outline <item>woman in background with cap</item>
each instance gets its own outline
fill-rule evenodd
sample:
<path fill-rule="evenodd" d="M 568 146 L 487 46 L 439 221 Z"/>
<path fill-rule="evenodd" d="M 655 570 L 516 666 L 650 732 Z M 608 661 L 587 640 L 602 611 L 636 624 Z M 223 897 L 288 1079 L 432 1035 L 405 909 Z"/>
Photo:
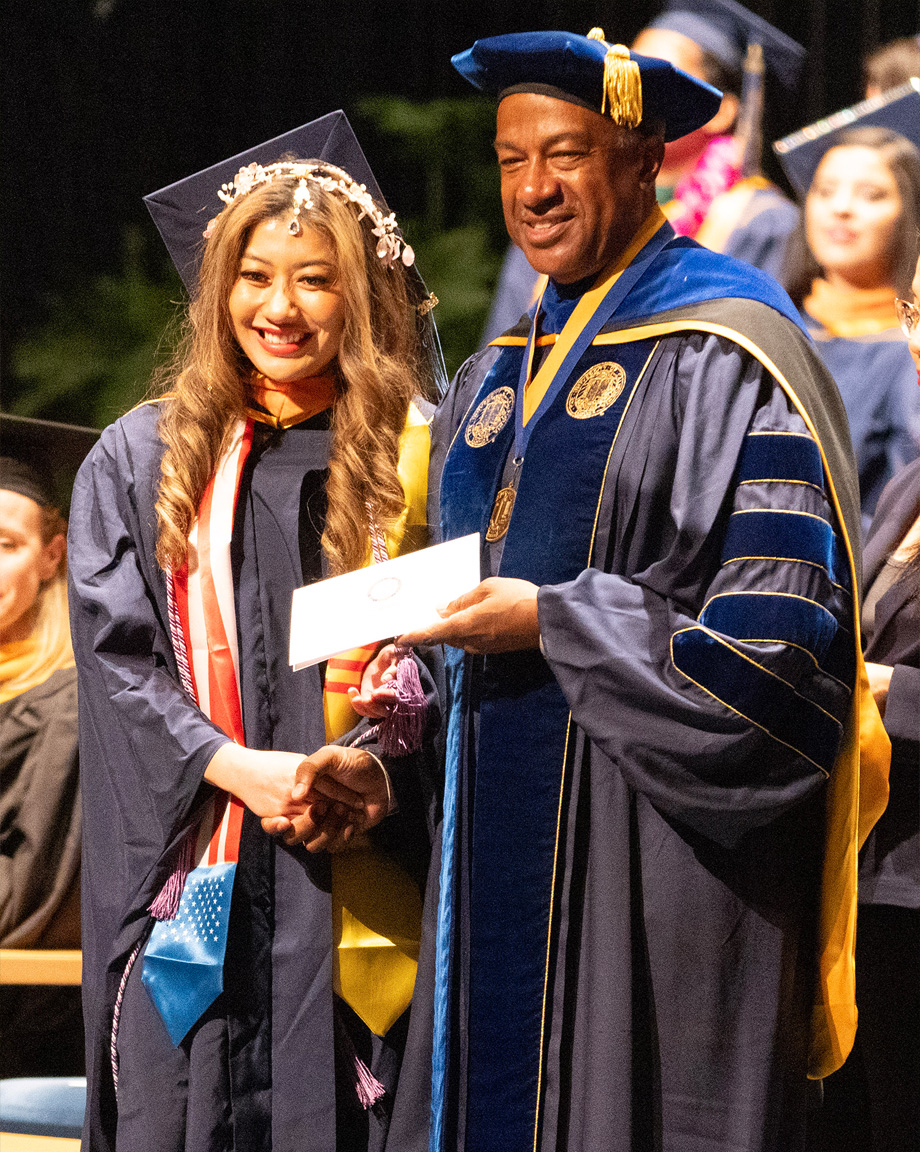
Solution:
<path fill-rule="evenodd" d="M 920 452 L 920 400 L 915 369 L 894 308 L 894 298 L 909 295 L 920 235 L 920 153 L 910 141 L 887 128 L 871 127 L 843 131 L 818 164 L 806 198 L 804 222 L 790 240 L 785 277 L 790 296 L 801 309 L 821 355 L 836 380 L 847 411 L 859 475 L 863 524 L 867 528 L 882 489 L 891 477 Z"/>
<path fill-rule="evenodd" d="M 78 948 L 80 943 L 80 805 L 78 793 L 77 720 L 77 680 L 67 618 L 65 523 L 41 477 L 34 470 L 15 459 L 3 456 L 0 460 L 0 774 L 4 783 L 0 803 L 0 946 L 7 948 Z M 4 1022 L 0 1077 L 76 1074 L 82 1072 L 82 1026 L 77 989 L 4 987 L 0 993 L 0 1008 Z"/>
<path fill-rule="evenodd" d="M 385 740 L 363 749 L 322 748 L 359 720 L 347 703 L 379 716 L 387 689 L 376 690 L 389 654 L 358 684 L 370 651 L 322 668 L 293 672 L 287 661 L 291 594 L 299 585 L 360 567 L 382 551 L 423 543 L 428 427 L 412 398 L 435 389 L 428 307 L 395 221 L 349 173 L 319 160 L 232 169 L 204 174 L 227 205 L 210 224 L 186 341 L 161 400 L 137 408 L 108 429 L 78 479 L 73 508 L 73 624 L 84 714 L 87 814 L 89 1102 L 86 1147 L 198 1152 L 229 1147 L 278 1152 L 427 1147 L 426 1069 L 400 1063 L 406 1039 L 433 791 L 417 741 L 385 754 Z M 385 818 L 374 846 L 329 855 Z M 182 973 L 208 966 L 206 995 Z M 291 146 L 321 151 L 312 137 Z"/>

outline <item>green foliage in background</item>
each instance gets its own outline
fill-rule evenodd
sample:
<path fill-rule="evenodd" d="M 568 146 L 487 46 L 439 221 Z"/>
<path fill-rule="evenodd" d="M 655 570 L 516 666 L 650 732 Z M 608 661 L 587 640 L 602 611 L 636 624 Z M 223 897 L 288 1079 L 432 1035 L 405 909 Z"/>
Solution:
<path fill-rule="evenodd" d="M 12 367 L 19 387 L 5 391 L 4 408 L 17 415 L 47 418 L 93 427 L 103 427 L 145 397 L 156 365 L 169 354 L 169 333 L 173 331 L 184 290 L 177 275 L 172 270 L 155 279 L 146 269 L 143 260 L 145 241 L 139 229 L 129 229 L 125 237 L 123 267 L 117 275 L 102 275 L 85 287 L 67 292 L 50 303 L 50 318 L 28 334 L 12 349 Z"/>
<path fill-rule="evenodd" d="M 507 240 L 501 218 L 496 167 L 493 157 L 494 105 L 482 99 L 443 99 L 422 103 L 386 96 L 369 96 L 358 102 L 352 119 L 369 155 L 384 157 L 378 174 L 401 226 L 413 246 L 426 283 L 440 301 L 435 313 L 449 375 L 477 348 Z M 131 228 L 126 231 L 122 269 L 65 291 L 49 302 L 48 317 L 14 344 L 11 355 L 12 380 L 4 388 L 4 409 L 12 412 L 102 428 L 146 396 L 154 369 L 168 357 L 185 293 L 178 276 L 166 263 L 154 234 Z"/>
<path fill-rule="evenodd" d="M 357 103 L 355 121 L 361 140 L 375 134 L 383 146 L 374 149 L 373 155 L 391 155 L 393 172 L 414 174 L 415 188 L 409 188 L 406 206 L 387 194 L 402 229 L 416 250 L 418 265 L 428 287 L 440 300 L 434 313 L 450 376 L 478 346 L 507 242 L 499 202 L 497 168 L 494 157 L 495 110 L 493 101 L 480 98 L 440 99 L 419 104 L 397 97 L 370 96 Z M 390 186 L 381 175 L 381 182 L 388 190 Z"/>

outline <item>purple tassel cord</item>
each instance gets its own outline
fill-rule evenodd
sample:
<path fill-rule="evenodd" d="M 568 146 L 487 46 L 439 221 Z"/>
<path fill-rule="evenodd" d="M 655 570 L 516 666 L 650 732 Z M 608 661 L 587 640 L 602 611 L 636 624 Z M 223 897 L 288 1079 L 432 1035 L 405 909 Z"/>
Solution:
<path fill-rule="evenodd" d="M 179 909 L 181 897 L 187 877 L 192 867 L 194 850 L 197 837 L 197 829 L 192 829 L 181 841 L 171 874 L 148 909 L 155 920 L 162 921 L 175 919 Z"/>
<path fill-rule="evenodd" d="M 427 704 L 411 649 L 397 647 L 396 699 L 383 719 L 366 734 L 369 738 L 372 732 L 378 741 L 383 755 L 395 757 L 404 756 L 416 751 L 421 747 L 427 712 Z M 374 563 L 385 563 L 389 558 L 385 535 L 377 525 L 372 504 L 367 503 L 371 544 Z"/>
<path fill-rule="evenodd" d="M 348 1030 L 340 1014 L 341 1009 L 337 1003 L 334 1007 L 333 1015 L 336 1047 L 339 1055 L 349 1067 L 354 1076 L 354 1087 L 359 1102 L 365 1110 L 369 1110 L 386 1095 L 386 1087 L 375 1078 L 368 1067 L 358 1054 Z"/>
<path fill-rule="evenodd" d="M 359 1102 L 366 1111 L 370 1109 L 387 1093 L 384 1085 L 374 1077 L 362 1059 L 355 1052 L 354 1057 L 355 1076 L 356 1080 L 355 1087 Z"/>
<path fill-rule="evenodd" d="M 396 697 L 387 714 L 376 727 L 376 734 L 382 754 L 393 757 L 404 756 L 417 751 L 421 747 L 427 713 L 427 702 L 420 680 L 417 666 L 409 648 L 397 648 L 398 659 L 396 678 Z"/>

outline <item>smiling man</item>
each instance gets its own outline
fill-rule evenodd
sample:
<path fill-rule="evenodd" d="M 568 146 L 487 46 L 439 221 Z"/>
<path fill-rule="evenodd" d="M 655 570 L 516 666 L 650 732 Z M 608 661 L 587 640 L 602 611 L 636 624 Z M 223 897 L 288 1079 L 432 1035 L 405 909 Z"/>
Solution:
<path fill-rule="evenodd" d="M 553 31 L 480 40 L 453 63 L 474 85 L 498 98 L 496 146 L 507 230 L 548 282 L 532 320 L 464 364 L 436 417 L 433 437 L 443 535 L 483 533 L 482 584 L 446 608 L 440 625 L 403 640 L 447 643 L 450 721 L 434 989 L 434 1151 L 556 1152 L 795 1152 L 803 1143 L 808 1079 L 839 1064 L 854 1031 L 851 966 L 857 772 L 852 703 L 859 659 L 854 602 L 858 504 L 841 403 L 786 298 L 769 277 L 675 235 L 655 204 L 654 183 L 665 143 L 709 120 L 720 94 L 669 65 L 607 44 L 598 29 L 588 37 Z"/>

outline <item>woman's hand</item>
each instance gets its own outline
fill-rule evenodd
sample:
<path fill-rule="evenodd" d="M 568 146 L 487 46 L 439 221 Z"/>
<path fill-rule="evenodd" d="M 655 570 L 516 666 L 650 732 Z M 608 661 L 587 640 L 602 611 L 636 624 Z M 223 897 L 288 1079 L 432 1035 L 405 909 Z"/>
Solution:
<path fill-rule="evenodd" d="M 317 772 L 311 770 L 301 771 L 301 766 L 310 761 L 299 753 L 252 750 L 228 741 L 213 756 L 205 772 L 205 779 L 235 796 L 256 815 L 261 817 L 294 816 L 302 814 L 307 804 L 321 797 L 318 793 L 310 795 L 309 788 L 300 791 L 296 799 L 292 793 L 299 783 L 312 781 Z M 350 788 L 331 779 L 325 785 L 322 795 L 323 802 L 331 801 L 354 807 L 362 806 L 361 797 Z"/>
<path fill-rule="evenodd" d="M 868 677 L 870 689 L 880 713 L 884 717 L 888 694 L 893 668 L 889 666 L 869 662 L 865 665 Z"/>
<path fill-rule="evenodd" d="M 301 758 L 291 796 L 292 803 L 302 807 L 300 814 L 275 816 L 262 819 L 263 830 L 273 835 L 279 835 L 289 844 L 302 842 L 308 851 L 341 851 L 357 833 L 364 832 L 382 820 L 389 812 L 390 792 L 385 774 L 376 758 L 361 749 L 329 745 L 321 748 L 310 757 Z"/>
<path fill-rule="evenodd" d="M 360 716 L 379 719 L 386 715 L 390 705 L 396 700 L 397 648 L 393 643 L 383 647 L 367 665 L 363 672 L 360 691 L 353 687 L 348 689 L 349 701 L 355 712 Z"/>

